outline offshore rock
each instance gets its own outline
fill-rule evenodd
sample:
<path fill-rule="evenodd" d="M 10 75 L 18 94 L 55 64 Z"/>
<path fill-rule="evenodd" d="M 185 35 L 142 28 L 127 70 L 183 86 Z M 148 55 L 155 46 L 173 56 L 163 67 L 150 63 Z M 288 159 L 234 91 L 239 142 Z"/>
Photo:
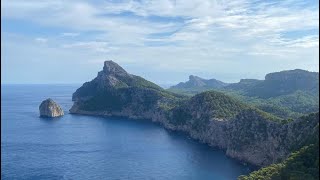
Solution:
<path fill-rule="evenodd" d="M 42 102 L 39 107 L 40 115 L 40 117 L 57 117 L 65 115 L 61 107 L 55 102 L 51 99 L 49 98 L 43 101 Z"/>

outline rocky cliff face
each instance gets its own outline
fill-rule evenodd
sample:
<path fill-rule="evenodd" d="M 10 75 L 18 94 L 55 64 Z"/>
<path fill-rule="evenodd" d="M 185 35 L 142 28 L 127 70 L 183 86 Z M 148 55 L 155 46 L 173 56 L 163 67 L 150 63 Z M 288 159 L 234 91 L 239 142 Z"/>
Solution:
<path fill-rule="evenodd" d="M 259 166 L 265 166 L 278 161 L 282 160 L 287 157 L 292 150 L 302 147 L 313 135 L 315 126 L 319 123 L 319 119 L 318 114 L 298 119 L 286 124 L 282 123 L 279 119 L 259 110 L 254 109 L 231 98 L 221 93 L 213 92 L 205 92 L 197 95 L 189 99 L 183 96 L 179 96 L 168 92 L 156 85 L 140 77 L 129 74 L 114 62 L 110 61 L 106 61 L 103 69 L 96 78 L 80 87 L 73 95 L 74 106 L 69 111 L 73 113 L 94 115 L 121 116 L 137 119 L 149 119 L 155 122 L 158 122 L 169 129 L 187 132 L 192 137 L 200 141 L 225 150 L 228 156 Z"/>
<path fill-rule="evenodd" d="M 170 111 L 169 116 L 163 121 L 160 120 L 167 128 L 187 132 L 192 137 L 212 146 L 218 147 L 225 150 L 227 155 L 242 161 L 259 166 L 265 166 L 275 162 L 279 162 L 287 157 L 292 151 L 302 147 L 316 134 L 317 126 L 319 123 L 319 113 L 312 114 L 289 123 L 284 123 L 278 118 L 266 113 L 240 103 L 220 93 L 212 92 L 206 92 L 197 95 L 185 103 L 185 105 L 179 106 Z"/>
<path fill-rule="evenodd" d="M 251 79 L 242 79 L 237 83 L 231 83 L 227 86 L 224 88 L 227 90 L 231 90 L 242 91 L 246 92 L 253 88 L 258 84 L 262 82 L 263 82 L 263 80 Z"/>
<path fill-rule="evenodd" d="M 51 99 L 50 98 L 45 100 L 40 104 L 39 109 L 40 113 L 40 117 L 54 117 L 63 116 L 64 114 L 64 113 L 61 107 L 55 102 Z"/>
<path fill-rule="evenodd" d="M 274 97 L 282 95 L 286 95 L 298 91 L 298 90 L 307 92 L 313 94 L 317 93 L 319 89 L 319 73 L 315 72 L 311 72 L 299 69 L 290 70 L 272 73 L 267 74 L 264 81 L 262 81 L 246 91 L 247 95 L 252 96 L 257 96 L 263 98 L 267 98 Z"/>

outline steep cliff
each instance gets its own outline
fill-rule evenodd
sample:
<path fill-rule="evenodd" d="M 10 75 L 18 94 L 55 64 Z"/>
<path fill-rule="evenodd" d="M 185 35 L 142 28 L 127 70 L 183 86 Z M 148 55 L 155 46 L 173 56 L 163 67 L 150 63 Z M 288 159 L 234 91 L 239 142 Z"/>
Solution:
<path fill-rule="evenodd" d="M 243 104 L 221 93 L 213 92 L 205 92 L 195 96 L 184 104 L 173 109 L 164 124 L 171 129 L 185 131 L 192 137 L 210 145 L 226 150 L 226 154 L 231 157 L 260 166 L 265 166 L 275 162 L 279 162 L 288 156 L 292 151 L 297 149 L 308 143 L 309 139 L 313 137 L 316 127 L 319 122 L 318 114 L 312 114 L 308 116 L 304 116 L 291 122 L 287 122 L 281 119 L 259 110 Z"/>
<path fill-rule="evenodd" d="M 298 150 L 291 153 L 289 157 L 280 163 L 272 164 L 271 165 L 252 172 L 248 175 L 243 175 L 238 177 L 239 180 L 254 180 L 259 179 L 268 180 L 291 179 L 298 179 L 319 180 L 319 123 L 314 132 L 313 138 L 309 139 L 307 145 Z M 311 119 L 319 115 L 318 113 L 305 117 L 305 120 Z"/>

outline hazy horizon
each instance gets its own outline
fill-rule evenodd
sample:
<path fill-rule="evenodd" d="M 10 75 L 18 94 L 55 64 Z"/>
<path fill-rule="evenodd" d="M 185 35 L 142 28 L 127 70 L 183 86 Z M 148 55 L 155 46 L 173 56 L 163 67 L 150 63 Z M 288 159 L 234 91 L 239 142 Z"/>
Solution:
<path fill-rule="evenodd" d="M 1 82 L 1 85 L 81 85 L 86 82 L 90 81 L 96 77 L 92 77 L 92 79 L 82 82 L 67 82 L 63 83 L 59 82 L 41 83 L 27 83 L 29 82 L 19 83 L 20 82 L 15 83 L 5 82 L 6 83 Z M 185 80 L 177 82 L 171 82 L 157 83 L 155 80 L 154 84 L 155 83 L 160 86 L 164 88 L 169 88 L 169 87 L 177 84 L 181 82 L 185 82 L 189 80 L 189 76 L 187 76 Z M 233 82 L 228 82 L 224 81 L 222 82 L 229 83 L 236 83 L 240 81 L 241 79 L 251 79 L 264 80 L 264 77 L 260 79 L 252 77 L 250 78 L 250 77 L 248 78 L 240 78 L 240 79 Z M 214 77 L 210 77 L 206 78 L 199 76 L 198 77 L 206 79 L 217 79 Z M 319 71 L 308 71 L 311 72 L 315 72 L 319 73 Z M 287 70 L 283 70 L 281 71 L 285 71 Z M 220 80 L 220 81 L 222 80 L 218 79 L 216 80 Z M 274 72 L 269 72 L 272 73 Z M 293 70 L 292 68 L 291 70 Z M 192 75 L 191 73 L 190 75 Z M 195 76 L 197 76 L 196 74 Z M 145 78 L 144 76 L 143 78 Z M 146 80 L 148 80 L 147 78 Z"/>
<path fill-rule="evenodd" d="M 168 84 L 174 84 L 187 81 L 189 75 L 195 75 L 206 79 L 213 78 L 230 83 L 246 78 L 255 79 L 264 79 L 265 74 L 285 70 L 302 69 L 319 73 L 319 5 L 317 1 L 292 0 L 282 1 L 259 1 L 241 0 L 229 1 L 178 1 L 146 1 L 124 0 L 115 2 L 110 0 L 78 1 L 72 0 L 68 1 L 4 0 L 1 4 L 1 37 L 1 84 L 81 84 L 94 78 L 103 66 L 103 62 L 110 59 L 116 62 L 128 72 L 142 77 L 159 85 Z"/>

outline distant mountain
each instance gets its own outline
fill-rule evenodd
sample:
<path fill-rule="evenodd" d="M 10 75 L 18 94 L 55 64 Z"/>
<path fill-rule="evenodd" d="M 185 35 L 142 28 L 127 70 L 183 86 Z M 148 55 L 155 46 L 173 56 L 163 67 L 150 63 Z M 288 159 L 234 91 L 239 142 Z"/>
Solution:
<path fill-rule="evenodd" d="M 263 82 L 263 80 L 251 79 L 242 79 L 237 83 L 231 83 L 226 87 L 224 88 L 230 90 L 242 91 L 246 92 L 253 88 L 258 84 L 262 82 Z"/>
<path fill-rule="evenodd" d="M 190 74 L 189 79 L 187 82 L 180 82 L 180 83 L 176 85 L 171 87 L 172 89 L 177 88 L 175 89 L 184 88 L 220 88 L 225 86 L 228 85 L 228 84 L 218 80 L 214 79 L 204 79 L 197 76 L 191 75 Z"/>
<path fill-rule="evenodd" d="M 305 70 L 297 69 L 294 70 L 290 70 L 278 72 L 270 73 L 265 76 L 265 80 L 249 79 L 242 79 L 237 83 L 225 83 L 221 81 L 215 79 L 211 79 L 207 80 L 193 75 L 189 76 L 189 81 L 180 83 L 168 89 L 169 90 L 177 92 L 184 92 L 187 94 L 196 94 L 204 91 L 205 90 L 214 90 L 219 89 L 223 90 L 240 91 L 244 95 L 252 97 L 267 98 L 290 94 L 300 90 L 311 93 L 318 93 L 319 87 L 319 72 L 310 72 Z"/>
<path fill-rule="evenodd" d="M 319 107 L 319 72 L 311 72 L 299 69 L 294 70 L 290 70 L 278 72 L 270 73 L 265 76 L 265 80 L 249 79 L 242 79 L 237 83 L 229 83 L 231 84 L 224 83 L 223 86 L 208 86 L 203 84 L 205 84 L 202 78 L 196 78 L 196 80 L 192 79 L 185 83 L 181 83 L 168 89 L 170 91 L 191 96 L 209 90 L 216 90 L 222 92 L 254 106 L 262 110 L 283 118 L 295 118 L 308 113 L 316 112 Z M 222 82 L 217 80 L 215 81 Z"/>
<path fill-rule="evenodd" d="M 316 93 L 319 89 L 319 72 L 311 72 L 304 70 L 298 69 L 294 69 L 296 70 L 291 70 L 272 73 L 267 74 L 264 81 L 256 82 L 251 83 L 252 87 L 245 89 L 245 94 L 249 96 L 256 96 L 262 98 L 267 98 L 290 94 L 295 92 L 299 90 L 311 93 Z"/>

